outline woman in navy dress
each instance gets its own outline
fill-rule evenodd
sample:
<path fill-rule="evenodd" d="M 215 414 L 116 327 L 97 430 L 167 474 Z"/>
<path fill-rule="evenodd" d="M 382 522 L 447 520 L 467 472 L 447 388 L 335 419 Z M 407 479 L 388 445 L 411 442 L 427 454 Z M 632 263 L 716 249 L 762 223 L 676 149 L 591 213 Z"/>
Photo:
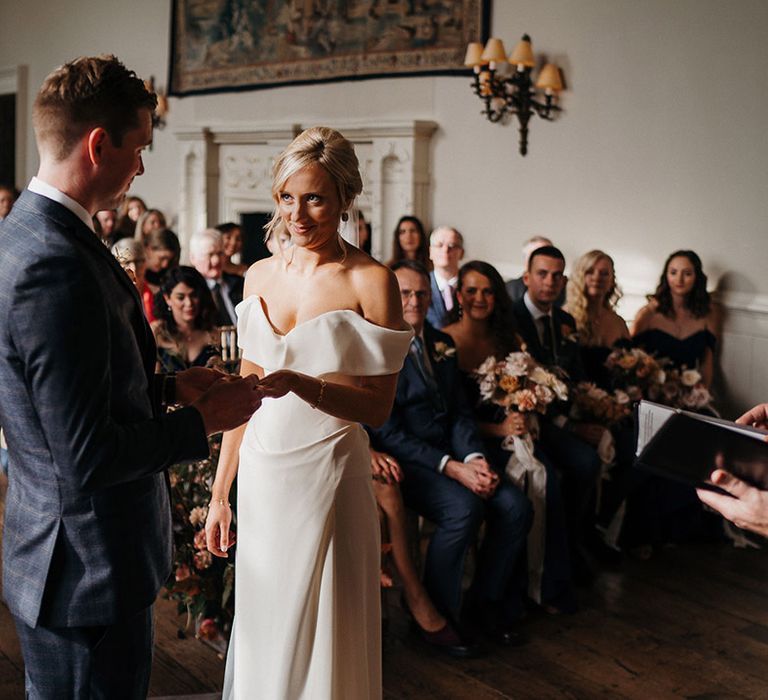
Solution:
<path fill-rule="evenodd" d="M 512 310 L 512 302 L 508 295 L 502 278 L 494 267 L 484 262 L 472 261 L 463 265 L 459 271 L 457 285 L 457 305 L 453 313 L 453 322 L 442 330 L 455 341 L 459 367 L 465 379 L 467 398 L 474 407 L 476 421 L 486 446 L 486 455 L 490 463 L 503 470 L 511 454 L 500 447 L 505 437 L 513 435 L 520 436 L 532 432 L 532 424 L 526 414 L 514 412 L 507 415 L 503 409 L 495 405 L 481 402 L 479 386 L 472 373 L 491 355 L 498 360 L 522 349 Z M 544 465 L 547 473 L 545 498 L 546 510 L 543 568 L 540 589 L 537 593 L 543 609 L 550 613 L 574 611 L 575 606 L 563 503 L 558 476 L 549 458 L 535 441 L 535 458 Z"/>
<path fill-rule="evenodd" d="M 707 278 L 703 271 L 700 257 L 691 250 L 679 250 L 669 255 L 655 293 L 648 297 L 649 303 L 638 312 L 633 329 L 633 341 L 636 346 L 660 358 L 668 358 L 674 367 L 698 370 L 707 389 L 711 386 L 714 368 L 714 355 L 720 328 L 720 313 L 707 290 Z M 648 479 L 633 497 L 628 510 L 626 533 L 630 545 L 636 547 L 643 556 L 651 554 L 649 546 L 671 541 L 679 541 L 710 534 L 714 523 L 704 513 L 692 487 L 657 477 Z"/>

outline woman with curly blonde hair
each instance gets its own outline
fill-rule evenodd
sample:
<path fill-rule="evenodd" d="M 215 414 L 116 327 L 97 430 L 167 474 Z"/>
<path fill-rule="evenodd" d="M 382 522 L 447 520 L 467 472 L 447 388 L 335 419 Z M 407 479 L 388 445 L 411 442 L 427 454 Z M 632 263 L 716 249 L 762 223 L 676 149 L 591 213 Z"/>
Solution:
<path fill-rule="evenodd" d="M 629 333 L 625 320 L 615 312 L 616 304 L 623 294 L 616 282 L 613 259 L 602 250 L 593 250 L 581 256 L 576 262 L 567 286 L 567 295 L 566 310 L 575 318 L 580 344 L 582 348 L 582 359 L 585 371 L 589 379 L 599 385 L 607 385 L 608 379 L 604 363 L 615 345 L 629 340 Z"/>

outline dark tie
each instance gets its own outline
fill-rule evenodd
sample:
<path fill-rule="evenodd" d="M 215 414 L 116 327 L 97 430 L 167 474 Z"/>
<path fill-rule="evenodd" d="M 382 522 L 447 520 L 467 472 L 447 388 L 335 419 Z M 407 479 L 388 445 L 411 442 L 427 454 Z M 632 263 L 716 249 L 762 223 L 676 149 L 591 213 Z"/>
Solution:
<path fill-rule="evenodd" d="M 432 400 L 436 408 L 440 410 L 444 410 L 444 402 L 438 386 L 432 373 L 425 361 L 423 340 L 416 335 L 412 340 L 410 349 L 412 358 L 413 358 L 418 370 L 428 389 Z"/>
<path fill-rule="evenodd" d="M 557 364 L 558 359 L 557 355 L 553 319 L 551 315 L 543 316 L 538 319 L 542 333 L 542 346 L 546 355 L 546 363 Z"/>
<path fill-rule="evenodd" d="M 221 288 L 219 283 L 217 283 L 212 287 L 211 292 L 216 309 L 216 322 L 217 326 L 229 326 L 234 323 L 229 314 L 221 292 Z"/>

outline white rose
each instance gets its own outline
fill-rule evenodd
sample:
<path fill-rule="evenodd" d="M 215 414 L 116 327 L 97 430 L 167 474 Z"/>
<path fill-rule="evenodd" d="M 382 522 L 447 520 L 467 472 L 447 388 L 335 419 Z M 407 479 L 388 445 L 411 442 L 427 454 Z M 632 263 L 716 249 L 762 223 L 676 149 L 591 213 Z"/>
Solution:
<path fill-rule="evenodd" d="M 493 356 L 489 356 L 476 370 L 476 374 L 483 376 L 491 375 L 495 372 L 496 364 L 497 364 L 496 360 Z"/>
<path fill-rule="evenodd" d="M 515 352 L 509 354 L 506 359 L 506 367 L 505 365 L 504 373 L 510 376 L 523 376 L 527 375 L 529 355 L 523 352 Z"/>
<path fill-rule="evenodd" d="M 614 391 L 614 397 L 618 404 L 622 405 L 630 403 L 630 398 L 629 394 L 622 390 L 618 389 Z"/>
<path fill-rule="evenodd" d="M 681 377 L 681 381 L 683 385 L 688 387 L 692 387 L 699 383 L 702 379 L 701 375 L 697 370 L 693 369 L 687 369 L 682 372 Z"/>
<path fill-rule="evenodd" d="M 481 396 L 483 400 L 490 400 L 494 396 L 496 388 L 496 383 L 492 377 L 485 376 L 481 381 L 479 387 Z"/>
<path fill-rule="evenodd" d="M 563 401 L 567 400 L 568 396 L 568 390 L 566 384 L 559 379 L 555 378 L 551 385 L 551 387 L 559 400 Z"/>
<path fill-rule="evenodd" d="M 552 375 L 546 370 L 540 366 L 535 366 L 531 372 L 529 376 L 532 382 L 546 385 L 550 384 Z"/>

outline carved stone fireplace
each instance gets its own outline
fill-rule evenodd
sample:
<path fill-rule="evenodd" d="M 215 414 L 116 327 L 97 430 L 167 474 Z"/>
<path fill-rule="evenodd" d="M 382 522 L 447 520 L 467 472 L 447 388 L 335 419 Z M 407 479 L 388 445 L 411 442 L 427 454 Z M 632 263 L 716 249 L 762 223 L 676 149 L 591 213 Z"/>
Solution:
<path fill-rule="evenodd" d="M 275 158 L 306 125 L 294 124 L 286 126 L 202 127 L 181 129 L 175 133 L 181 144 L 181 191 L 178 229 L 184 251 L 193 232 L 223 221 L 240 221 L 243 214 L 272 212 L 273 206 L 271 191 L 271 170 Z M 358 206 L 372 226 L 372 253 L 383 261 L 389 257 L 393 230 L 400 216 L 411 213 L 428 223 L 430 219 L 431 178 L 431 138 L 438 124 L 428 121 L 409 121 L 370 126 L 334 124 L 354 144 L 363 177 L 364 189 L 358 200 Z"/>

